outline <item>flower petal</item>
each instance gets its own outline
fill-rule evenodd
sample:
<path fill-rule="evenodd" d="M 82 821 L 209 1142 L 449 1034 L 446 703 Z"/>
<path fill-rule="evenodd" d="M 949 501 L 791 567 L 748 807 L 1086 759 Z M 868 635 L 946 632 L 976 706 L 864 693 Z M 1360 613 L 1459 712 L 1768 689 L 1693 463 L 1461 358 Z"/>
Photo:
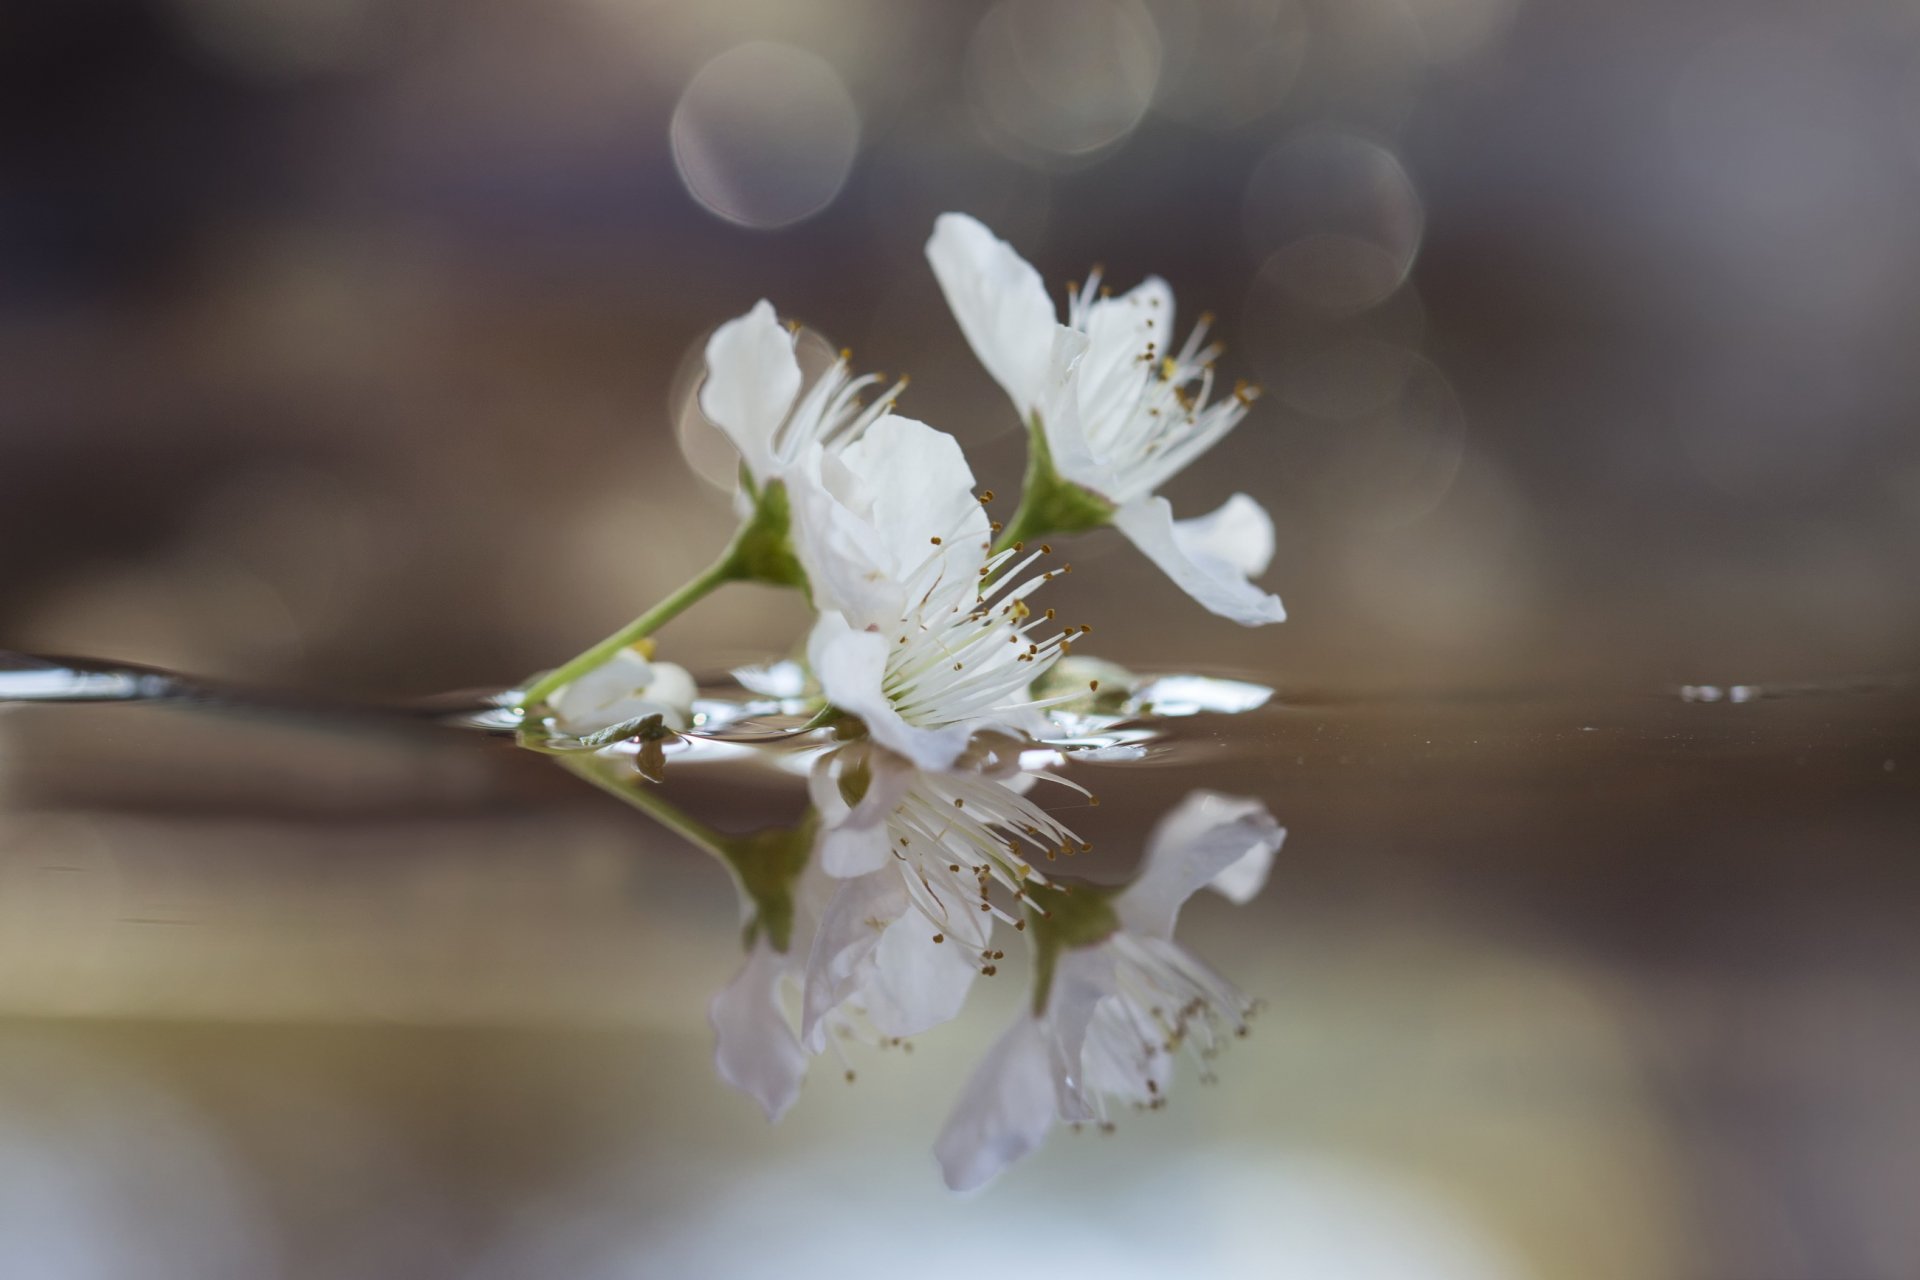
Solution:
<path fill-rule="evenodd" d="M 808 1059 L 780 1004 L 777 988 L 790 962 L 763 937 L 758 939 L 738 975 L 709 1001 L 709 1020 L 716 1037 L 716 1070 L 725 1084 L 757 1100 L 771 1122 L 777 1122 L 798 1096 Z"/>
<path fill-rule="evenodd" d="M 1104 496 L 1113 494 L 1119 479 L 1110 465 L 1098 455 L 1090 439 L 1079 399 L 1089 343 L 1086 335 L 1068 326 L 1056 326 L 1052 340 L 1052 354 L 1043 405 L 1038 411 L 1054 469 L 1060 476 Z"/>
<path fill-rule="evenodd" d="M 801 1040 L 815 1053 L 825 1048 L 826 1016 L 849 1000 L 865 1011 L 875 1031 L 886 1037 L 914 1036 L 953 1018 L 960 1012 L 978 969 L 962 938 L 934 943 L 935 927 L 911 906 L 899 870 L 889 867 L 843 883 L 822 917 L 809 959 Z"/>
<path fill-rule="evenodd" d="M 1150 277 L 1125 294 L 1097 299 L 1086 310 L 1086 327 L 1089 363 L 1097 366 L 1100 373 L 1154 369 L 1162 358 L 1177 354 L 1172 332 L 1174 303 L 1171 287 L 1160 277 Z"/>
<path fill-rule="evenodd" d="M 861 998 L 874 1029 L 884 1036 L 916 1036 L 959 1015 L 978 971 L 978 942 L 971 953 L 958 933 L 942 943 L 934 943 L 934 928 L 919 912 L 908 910 L 887 926 L 872 957 L 871 974 L 861 990 Z"/>
<path fill-rule="evenodd" d="M 980 362 L 1009 395 L 1024 420 L 1042 406 L 1046 395 L 1056 313 L 1040 275 L 1013 248 L 972 217 L 957 212 L 940 215 L 926 247 L 927 258 L 960 327 Z"/>
<path fill-rule="evenodd" d="M 966 565 L 962 573 L 984 562 L 990 522 L 974 491 L 975 478 L 958 442 L 949 434 L 911 419 L 889 414 L 874 422 L 861 437 L 839 453 L 839 462 L 848 480 L 862 491 L 860 505 L 888 558 L 880 567 L 896 582 L 911 583 L 935 555 L 935 548 L 945 546 Z"/>
<path fill-rule="evenodd" d="M 1098 1007 L 1115 991 L 1115 968 L 1109 947 L 1098 944 L 1067 950 L 1056 962 L 1046 1007 L 1050 1060 L 1057 1113 L 1062 1120 L 1078 1123 L 1095 1118 L 1096 1112 L 1087 1099 L 1088 1085 L 1085 1068 L 1086 1039 Z"/>
<path fill-rule="evenodd" d="M 816 609 L 840 613 L 860 628 L 899 615 L 905 606 L 905 590 L 890 572 L 894 555 L 872 527 L 870 502 L 858 480 L 849 474 L 838 458 L 815 445 L 806 449 L 786 477 L 791 501 L 791 537 Z"/>
<path fill-rule="evenodd" d="M 1111 994 L 1096 1005 L 1081 1054 L 1085 1090 L 1145 1106 L 1165 1095 L 1174 1075 L 1176 1054 L 1143 1037 L 1141 1026 L 1122 997 Z"/>
<path fill-rule="evenodd" d="M 652 663 L 632 648 L 621 649 L 600 666 L 555 691 L 546 701 L 560 727 L 569 733 L 582 736 L 658 712 L 670 729 L 686 729 L 696 689 L 686 669 L 670 663 Z"/>
<path fill-rule="evenodd" d="M 1045 1033 L 1041 1022 L 1023 1013 L 992 1047 L 976 1069 L 934 1147 L 947 1186 L 957 1192 L 978 1189 L 1039 1146 L 1054 1122 L 1054 1099 Z"/>
<path fill-rule="evenodd" d="M 926 769 L 938 771 L 951 767 L 965 749 L 971 732 L 966 725 L 952 725 L 937 729 L 923 729 L 908 724 L 893 708 L 883 688 L 890 638 L 876 631 L 855 631 L 838 612 L 823 612 L 809 639 L 809 661 L 829 702 L 841 710 L 861 717 L 875 741 Z"/>
<path fill-rule="evenodd" d="M 887 822 L 911 784 L 917 770 L 887 750 L 866 752 L 863 757 L 868 766 L 868 784 L 858 803 L 850 807 L 840 792 L 840 774 L 852 759 L 845 750 L 825 755 L 809 773 L 809 795 L 822 822 L 816 845 L 816 862 L 828 876 L 839 879 L 863 876 L 885 867 L 891 857 Z"/>
<path fill-rule="evenodd" d="M 1270 564 L 1274 549 L 1274 534 L 1271 519 L 1257 501 L 1242 493 L 1236 493 L 1214 511 L 1204 516 L 1175 522 L 1175 534 L 1182 548 L 1190 557 L 1207 559 L 1229 565 L 1241 575 L 1252 577 L 1264 573 Z"/>
<path fill-rule="evenodd" d="M 1140 870 L 1134 881 L 1111 904 L 1126 929 L 1146 937 L 1171 938 L 1181 906 L 1199 888 L 1210 885 L 1237 903 L 1246 903 L 1263 885 L 1269 865 L 1287 834 L 1259 800 L 1196 789 L 1161 819 L 1149 837 Z"/>
<path fill-rule="evenodd" d="M 707 374 L 699 395 L 702 411 L 730 437 L 756 481 L 763 485 L 777 474 L 774 441 L 801 387 L 802 373 L 793 349 L 793 335 L 780 324 L 770 303 L 762 299 L 745 315 L 721 325 L 710 338 L 706 350 Z"/>
<path fill-rule="evenodd" d="M 895 868 L 886 867 L 842 881 L 822 916 L 808 957 L 801 1030 L 801 1041 L 814 1054 L 825 1049 L 825 1016 L 852 996 L 860 982 L 863 965 L 880 944 L 884 931 L 909 907 L 906 891 Z"/>
<path fill-rule="evenodd" d="M 1124 504 L 1116 509 L 1111 522 L 1181 588 L 1210 612 L 1248 626 L 1284 621 L 1285 611 L 1278 597 L 1263 591 L 1247 580 L 1248 575 L 1263 571 L 1271 556 L 1273 544 L 1271 521 L 1255 501 L 1238 493 L 1214 512 L 1194 519 L 1175 522 L 1169 501 L 1156 495 Z"/>

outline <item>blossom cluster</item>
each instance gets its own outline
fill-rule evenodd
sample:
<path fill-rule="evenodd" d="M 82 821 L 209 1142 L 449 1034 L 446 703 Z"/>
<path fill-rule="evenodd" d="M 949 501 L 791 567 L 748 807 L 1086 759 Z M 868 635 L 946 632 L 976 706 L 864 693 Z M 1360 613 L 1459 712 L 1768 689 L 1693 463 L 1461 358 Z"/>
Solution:
<path fill-rule="evenodd" d="M 851 1041 L 894 1044 L 955 1018 L 978 977 L 998 973 L 1011 934 L 1022 934 L 1032 961 L 1032 993 L 1014 1023 L 985 1054 L 934 1147 L 949 1186 L 973 1189 L 1034 1148 L 1056 1122 L 1107 1124 L 1117 1107 L 1159 1108 L 1181 1055 L 1209 1062 L 1225 1038 L 1245 1031 L 1247 999 L 1172 937 L 1182 902 L 1205 886 L 1243 903 L 1259 889 L 1285 833 L 1258 801 L 1196 790 L 1152 829 L 1132 880 L 1121 887 L 1068 882 L 1057 863 L 1092 850 L 1041 798 L 1086 793 L 1063 774 L 1070 712 L 1100 689 L 1071 649 L 1091 629 L 1058 621 L 1044 588 L 1071 568 L 1044 539 L 1113 527 L 1209 612 L 1248 626 L 1283 620 L 1281 602 L 1252 582 L 1272 558 L 1272 525 L 1259 503 L 1241 493 L 1200 518 L 1178 519 L 1158 489 L 1239 423 L 1256 395 L 1243 384 L 1219 394 L 1204 321 L 1180 341 L 1169 286 L 1155 277 L 1118 296 L 1092 280 L 1070 291 L 1062 318 L 1035 269 L 972 217 L 939 217 L 926 254 L 963 334 L 1028 428 L 1029 458 L 1020 507 L 1004 526 L 992 521 L 956 438 L 897 411 L 905 385 L 854 373 L 848 354 L 809 382 L 796 356 L 796 334 L 765 300 L 712 333 L 699 405 L 740 451 L 737 535 L 713 567 L 617 633 L 518 692 L 523 740 L 576 761 L 622 751 L 640 767 L 609 787 L 722 859 L 742 892 L 746 962 L 710 1005 L 719 1076 L 778 1119 L 795 1100 L 810 1061 Z M 654 660 L 647 635 L 719 584 L 743 579 L 800 588 L 814 611 L 799 694 L 813 739 L 807 820 L 792 829 L 732 837 L 704 827 L 655 795 L 666 744 L 693 727 L 694 683 L 682 667 Z"/>

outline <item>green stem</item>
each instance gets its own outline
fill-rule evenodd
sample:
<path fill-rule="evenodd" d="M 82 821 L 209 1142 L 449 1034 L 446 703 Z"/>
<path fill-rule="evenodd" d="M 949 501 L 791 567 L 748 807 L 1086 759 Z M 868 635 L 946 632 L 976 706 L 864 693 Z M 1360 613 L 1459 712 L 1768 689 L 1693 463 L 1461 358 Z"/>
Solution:
<path fill-rule="evenodd" d="M 741 539 L 736 538 L 713 564 L 648 610 L 592 647 L 545 674 L 521 695 L 519 705 L 524 708 L 540 703 L 558 689 L 601 666 L 621 650 L 650 634 L 725 583 L 744 578 L 740 552 Z"/>
<path fill-rule="evenodd" d="M 557 758 L 564 767 L 606 792 L 647 814 L 669 830 L 715 857 L 732 869 L 734 856 L 727 837 L 693 818 L 655 794 L 653 785 L 631 787 L 622 785 L 594 766 L 599 757 L 595 753 L 564 754 Z"/>

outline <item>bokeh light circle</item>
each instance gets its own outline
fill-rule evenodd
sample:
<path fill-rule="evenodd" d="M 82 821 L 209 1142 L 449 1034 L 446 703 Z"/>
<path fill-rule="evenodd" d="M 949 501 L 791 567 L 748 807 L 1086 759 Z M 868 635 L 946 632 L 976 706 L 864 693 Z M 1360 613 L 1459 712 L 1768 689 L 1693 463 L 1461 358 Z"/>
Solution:
<path fill-rule="evenodd" d="M 1129 135 L 1152 105 L 1161 72 L 1162 48 L 1156 24 L 1140 0 L 1000 0 L 977 25 L 966 58 L 966 88 L 977 118 L 994 144 L 1023 160 L 1053 165 L 1103 151 Z"/>
<path fill-rule="evenodd" d="M 1300 0 L 1147 0 L 1165 49 L 1163 74 L 1154 103 L 1155 113 L 1200 127 L 1221 130 L 1237 128 L 1276 110 L 1293 88 L 1305 62 L 1310 44 L 1311 17 Z"/>
<path fill-rule="evenodd" d="M 1322 129 L 1276 146 L 1253 168 L 1244 197 L 1245 230 L 1254 251 L 1271 256 L 1268 266 L 1286 289 L 1331 311 L 1348 311 L 1374 305 L 1391 295 L 1405 279 L 1419 250 L 1424 227 L 1424 207 L 1410 178 L 1396 155 L 1376 141 L 1345 132 Z"/>
<path fill-rule="evenodd" d="M 819 56 L 791 46 L 758 40 L 726 50 L 699 68 L 679 98 L 669 127 L 674 164 L 689 193 L 705 207 L 726 220 L 757 229 L 773 229 L 799 222 L 829 206 L 845 185 L 859 149 L 861 116 L 841 76 Z"/>

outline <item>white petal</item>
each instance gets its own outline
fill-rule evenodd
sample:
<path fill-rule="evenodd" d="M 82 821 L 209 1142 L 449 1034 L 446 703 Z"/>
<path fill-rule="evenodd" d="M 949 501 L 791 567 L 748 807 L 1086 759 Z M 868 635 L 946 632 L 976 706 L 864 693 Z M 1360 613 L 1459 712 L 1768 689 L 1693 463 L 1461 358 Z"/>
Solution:
<path fill-rule="evenodd" d="M 976 220 L 962 213 L 941 214 L 926 248 L 927 257 L 961 329 L 981 363 L 1009 395 L 1024 420 L 1042 405 L 1047 387 L 1056 315 L 1041 277 L 1016 251 Z"/>
<path fill-rule="evenodd" d="M 888 821 L 918 773 L 910 764 L 887 751 L 871 751 L 863 755 L 869 769 L 866 788 L 858 803 L 849 809 L 839 791 L 839 776 L 849 757 L 840 752 L 826 758 L 809 774 L 809 792 L 822 823 L 816 847 L 818 864 L 831 878 L 860 877 L 884 867 L 892 858 Z"/>
<path fill-rule="evenodd" d="M 1084 1063 L 1086 1038 L 1096 1010 L 1115 990 L 1115 969 L 1111 953 L 1105 945 L 1094 945 L 1067 950 L 1056 962 L 1046 1007 L 1050 1060 L 1057 1113 L 1064 1121 L 1079 1122 L 1094 1118 L 1095 1112 L 1087 1100 L 1088 1083 Z"/>
<path fill-rule="evenodd" d="M 1271 562 L 1274 549 L 1274 534 L 1271 519 L 1257 501 L 1242 493 L 1237 493 L 1208 515 L 1175 522 L 1175 533 L 1181 547 L 1190 557 L 1211 559 L 1230 566 L 1240 574 L 1251 577 L 1264 573 Z"/>
<path fill-rule="evenodd" d="M 854 994 L 868 961 L 889 925 L 910 907 L 898 870 L 885 866 L 878 871 L 842 881 L 822 916 L 807 961 L 801 1040 L 815 1054 L 825 1049 L 824 1017 Z"/>
<path fill-rule="evenodd" d="M 1132 370 L 1156 364 L 1160 358 L 1176 354 L 1172 331 L 1174 305 L 1171 287 L 1159 277 L 1150 277 L 1127 294 L 1099 299 L 1088 306 L 1086 330 L 1089 343 L 1089 359 L 1101 365 L 1104 373 L 1108 365 Z"/>
<path fill-rule="evenodd" d="M 1212 613 L 1249 626 L 1284 621 L 1286 613 L 1278 597 L 1263 591 L 1247 580 L 1248 575 L 1263 570 L 1271 556 L 1273 541 L 1271 523 L 1257 503 L 1243 495 L 1236 495 L 1210 515 L 1176 523 L 1167 499 L 1156 496 L 1129 502 L 1116 509 L 1112 523 L 1181 588 Z"/>
<path fill-rule="evenodd" d="M 799 1095 L 807 1057 L 780 1004 L 777 987 L 789 962 L 762 937 L 755 944 L 738 976 L 709 1001 L 709 1020 L 716 1037 L 716 1070 L 725 1084 L 757 1100 L 770 1121 L 778 1121 Z"/>
<path fill-rule="evenodd" d="M 933 1149 L 948 1187 L 959 1192 L 977 1189 L 1040 1145 L 1054 1121 L 1054 1100 L 1045 1034 L 1041 1022 L 1023 1013 L 992 1047 L 976 1069 Z"/>
<path fill-rule="evenodd" d="M 979 969 L 976 948 L 971 954 L 960 935 L 951 935 L 942 943 L 932 942 L 936 930 L 918 911 L 908 910 L 895 919 L 885 930 L 872 956 L 871 973 L 860 994 L 873 1028 L 882 1035 L 903 1037 L 920 1034 L 959 1015 Z"/>
<path fill-rule="evenodd" d="M 698 693 L 697 684 L 687 669 L 675 663 L 657 662 L 653 664 L 654 681 L 647 691 L 648 700 L 675 709 L 676 715 L 667 717 L 667 723 L 674 728 L 685 728 L 690 721 L 692 705 Z"/>
<path fill-rule="evenodd" d="M 1164 1051 L 1146 1052 L 1139 1023 L 1129 1014 L 1126 1000 L 1115 994 L 1100 1001 L 1089 1026 L 1081 1056 L 1086 1090 L 1146 1106 L 1165 1094 L 1174 1074 L 1176 1054 Z"/>
<path fill-rule="evenodd" d="M 793 699 L 804 696 L 809 675 L 803 665 L 788 658 L 762 665 L 748 665 L 735 668 L 729 673 L 745 689 L 762 697 L 785 699 Z"/>
<path fill-rule="evenodd" d="M 968 548 L 980 545 L 970 568 L 984 561 L 990 522 L 974 491 L 975 479 L 958 442 L 949 434 L 912 419 L 888 414 L 871 425 L 860 439 L 840 452 L 839 460 L 849 478 L 863 489 L 864 507 L 879 544 L 890 553 L 883 567 L 894 580 L 906 582 L 933 556 L 938 546 L 950 546 L 966 560 Z"/>
<path fill-rule="evenodd" d="M 653 663 L 631 648 L 620 650 L 600 666 L 553 692 L 547 703 L 560 726 L 571 734 L 582 735 L 657 713 L 670 728 L 686 729 L 696 688 L 686 670 L 672 663 Z"/>
<path fill-rule="evenodd" d="M 1085 376 L 1084 361 L 1089 346 L 1087 336 L 1067 326 L 1056 326 L 1052 341 L 1051 369 L 1044 402 L 1039 411 L 1053 466 L 1062 477 L 1105 496 L 1114 492 L 1118 482 L 1115 472 L 1096 453 L 1088 437 L 1079 402 L 1081 379 Z"/>
<path fill-rule="evenodd" d="M 923 729 L 908 724 L 896 712 L 884 693 L 883 682 L 891 638 L 876 631 L 854 631 L 840 614 L 827 611 L 819 617 L 809 641 L 809 660 L 828 700 L 835 707 L 862 718 L 874 740 L 923 768 L 938 771 L 950 768 L 964 750 L 971 735 L 967 725 L 954 725 L 935 730 Z"/>
<path fill-rule="evenodd" d="M 861 627 L 900 616 L 907 602 L 904 588 L 891 573 L 894 552 L 882 543 L 870 520 L 870 499 L 836 456 L 827 455 L 816 444 L 805 450 L 786 476 L 791 502 L 791 537 L 816 608 L 841 614 Z"/>
<path fill-rule="evenodd" d="M 1182 904 L 1200 887 L 1211 885 L 1237 903 L 1247 902 L 1263 884 L 1273 856 L 1284 840 L 1285 832 L 1260 801 L 1197 789 L 1160 820 L 1148 840 L 1140 870 L 1135 880 L 1114 899 L 1113 906 L 1125 927 L 1135 934 L 1170 939 Z"/>
<path fill-rule="evenodd" d="M 1237 905 L 1245 905 L 1258 895 L 1267 880 L 1273 859 L 1283 845 L 1288 829 L 1274 824 L 1263 839 L 1254 844 L 1242 857 L 1228 866 L 1207 883 L 1207 887 Z M 1269 824 L 1274 820 L 1262 810 L 1262 815 Z"/>
<path fill-rule="evenodd" d="M 780 324 L 770 303 L 762 299 L 749 313 L 721 325 L 710 338 L 706 350 L 707 375 L 699 395 L 702 411 L 730 437 L 757 482 L 763 484 L 777 472 L 774 451 L 775 437 L 800 389 L 803 376 L 793 349 L 793 335 Z"/>

